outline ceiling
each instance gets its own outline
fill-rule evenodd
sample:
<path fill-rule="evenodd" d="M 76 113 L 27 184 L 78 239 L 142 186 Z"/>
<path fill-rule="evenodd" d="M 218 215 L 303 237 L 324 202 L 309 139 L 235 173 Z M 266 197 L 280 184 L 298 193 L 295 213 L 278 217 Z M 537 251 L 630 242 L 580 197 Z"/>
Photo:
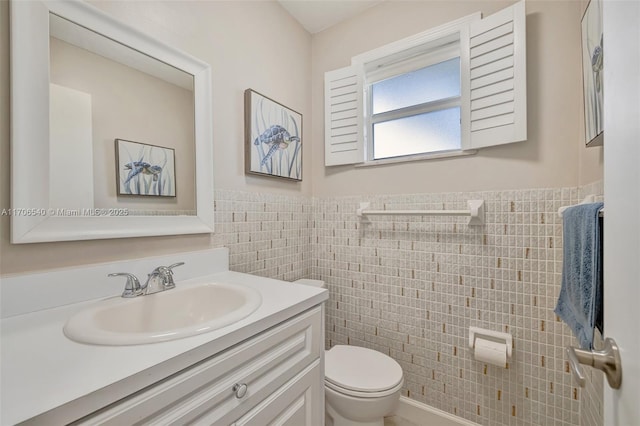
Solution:
<path fill-rule="evenodd" d="M 385 0 L 277 0 L 309 33 L 313 34 L 324 30 L 342 21 L 354 16 L 371 7 Z"/>

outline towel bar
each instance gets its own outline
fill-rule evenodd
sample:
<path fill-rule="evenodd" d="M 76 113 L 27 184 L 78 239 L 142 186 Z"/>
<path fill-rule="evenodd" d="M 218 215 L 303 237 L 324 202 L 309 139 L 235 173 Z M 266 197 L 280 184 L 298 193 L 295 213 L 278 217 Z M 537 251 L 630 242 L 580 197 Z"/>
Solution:
<path fill-rule="evenodd" d="M 595 202 L 595 196 L 593 195 L 587 195 L 580 204 L 586 204 Z M 558 209 L 558 216 L 562 218 L 564 211 L 568 208 L 573 206 L 563 206 Z M 599 217 L 604 217 L 604 208 L 602 208 L 599 213 Z"/>
<path fill-rule="evenodd" d="M 484 215 L 485 211 L 484 200 L 470 200 L 467 202 L 469 209 L 467 210 L 367 210 L 371 204 L 367 202 L 360 203 L 360 208 L 358 208 L 356 213 L 358 217 L 361 217 L 369 215 L 392 215 L 396 216 L 403 215 L 415 215 L 438 216 L 464 216 L 469 217 L 469 225 L 484 225 Z"/>
<path fill-rule="evenodd" d="M 566 348 L 572 373 L 577 380 L 580 387 L 584 387 L 586 380 L 580 364 L 591 366 L 603 371 L 611 388 L 616 389 L 620 387 L 622 380 L 622 370 L 621 359 L 619 349 L 614 339 L 610 338 L 606 338 L 604 342 L 604 348 L 601 350 L 594 350 L 590 351 L 576 348 L 571 346 Z"/>

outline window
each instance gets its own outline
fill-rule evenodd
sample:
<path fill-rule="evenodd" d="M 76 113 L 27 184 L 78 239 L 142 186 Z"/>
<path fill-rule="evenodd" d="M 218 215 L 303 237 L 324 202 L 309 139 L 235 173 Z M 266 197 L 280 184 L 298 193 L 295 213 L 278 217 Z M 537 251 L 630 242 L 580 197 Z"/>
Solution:
<path fill-rule="evenodd" d="M 525 7 L 522 1 L 484 19 L 477 13 L 433 29 L 354 57 L 350 66 L 325 73 L 325 164 L 329 166 L 343 164 L 374 163 L 393 158 L 424 158 L 425 154 L 435 154 L 467 151 L 485 147 L 526 140 L 526 96 Z"/>
<path fill-rule="evenodd" d="M 455 55 L 455 57 L 371 83 L 367 74 L 369 115 L 365 115 L 369 132 L 369 160 L 376 160 L 404 156 L 461 149 L 460 108 L 460 58 L 457 50 L 447 56 Z"/>

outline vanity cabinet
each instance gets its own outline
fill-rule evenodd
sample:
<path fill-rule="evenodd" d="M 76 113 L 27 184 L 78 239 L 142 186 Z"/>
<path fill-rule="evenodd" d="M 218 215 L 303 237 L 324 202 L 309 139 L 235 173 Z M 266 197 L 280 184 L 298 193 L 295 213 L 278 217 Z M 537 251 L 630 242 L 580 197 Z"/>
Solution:
<path fill-rule="evenodd" d="M 77 425 L 183 425 L 187 424 L 204 425 L 315 425 L 323 424 L 324 409 L 323 378 L 323 333 L 322 308 L 317 306 L 276 326 L 193 365 L 73 423 Z"/>

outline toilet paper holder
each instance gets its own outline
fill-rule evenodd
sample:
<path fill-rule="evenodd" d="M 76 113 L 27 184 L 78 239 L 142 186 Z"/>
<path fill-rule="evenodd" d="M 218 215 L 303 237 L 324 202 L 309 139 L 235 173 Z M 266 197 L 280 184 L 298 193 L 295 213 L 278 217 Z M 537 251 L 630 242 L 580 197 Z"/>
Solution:
<path fill-rule="evenodd" d="M 507 359 L 510 359 L 512 354 L 513 341 L 513 337 L 510 333 L 498 332 L 490 330 L 480 328 L 476 327 L 469 327 L 469 349 L 473 352 L 475 348 L 475 342 L 478 337 L 500 343 L 506 343 Z"/>

